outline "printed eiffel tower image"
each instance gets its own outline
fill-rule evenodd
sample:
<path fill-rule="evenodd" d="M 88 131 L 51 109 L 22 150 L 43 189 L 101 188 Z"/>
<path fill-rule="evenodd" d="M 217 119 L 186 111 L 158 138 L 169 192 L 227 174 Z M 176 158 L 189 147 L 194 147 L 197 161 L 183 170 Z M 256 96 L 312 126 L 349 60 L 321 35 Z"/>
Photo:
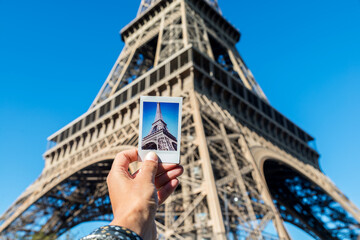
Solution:
<path fill-rule="evenodd" d="M 356 240 L 360 233 L 360 211 L 319 168 L 319 153 L 311 147 L 310 143 L 314 138 L 274 108 L 270 104 L 237 50 L 236 45 L 240 40 L 241 34 L 222 14 L 216 0 L 142 0 L 137 17 L 122 29 L 121 36 L 125 46 L 106 80 L 88 111 L 49 137 L 49 146 L 44 154 L 45 166 L 40 176 L 21 194 L 0 219 L 0 239 L 30 239 L 37 233 L 59 236 L 83 222 L 113 219 L 106 182 L 106 178 L 115 155 L 120 151 L 138 146 L 140 101 L 140 96 L 171 96 L 183 98 L 181 137 L 181 163 L 184 168 L 184 173 L 180 180 L 181 184 L 170 198 L 157 210 L 156 223 L 159 239 L 292 239 L 283 223 L 291 223 L 304 231 L 315 239 L 338 240 Z M 154 124 L 165 132 L 166 123 L 161 116 L 160 105 Z M 136 164 L 131 166 L 130 171 L 136 171 Z M 168 140 L 172 139 L 169 134 L 165 134 Z M 145 147 L 156 147 L 146 143 Z"/>
<path fill-rule="evenodd" d="M 163 117 L 161 110 L 160 104 L 159 101 L 156 105 L 156 112 L 155 119 L 153 123 L 149 134 L 142 139 L 142 149 L 145 150 L 149 150 L 170 151 L 177 151 L 177 140 L 175 136 L 170 133 L 164 120 Z M 145 102 L 144 108 L 149 108 L 147 107 Z"/>

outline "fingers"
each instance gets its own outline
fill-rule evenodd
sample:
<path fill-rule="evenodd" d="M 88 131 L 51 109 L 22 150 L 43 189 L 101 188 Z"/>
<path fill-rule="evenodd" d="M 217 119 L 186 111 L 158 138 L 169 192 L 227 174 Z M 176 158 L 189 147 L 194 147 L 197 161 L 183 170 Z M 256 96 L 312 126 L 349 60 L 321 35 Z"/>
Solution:
<path fill-rule="evenodd" d="M 155 177 L 157 173 L 158 169 L 158 159 L 157 155 L 153 152 L 149 152 L 145 157 L 140 171 L 137 175 L 137 176 L 146 182 L 150 182 L 154 183 L 155 181 Z"/>
<path fill-rule="evenodd" d="M 175 168 L 179 167 L 179 165 L 175 164 L 164 164 L 160 163 L 158 167 L 157 177 L 158 176 L 159 176 L 166 172 L 167 172 Z"/>
<path fill-rule="evenodd" d="M 170 171 L 176 168 L 184 168 L 180 165 L 176 164 L 165 164 L 159 163 L 158 165 L 158 169 L 156 175 L 155 182 L 157 178 L 166 172 Z M 134 179 L 140 171 L 140 169 L 138 170 L 134 173 L 133 172 L 132 176 Z"/>
<path fill-rule="evenodd" d="M 155 178 L 155 185 L 158 190 L 170 181 L 177 178 L 178 177 L 182 175 L 183 171 L 184 171 L 182 166 L 176 166 L 176 168 L 170 170 L 160 175 Z"/>
<path fill-rule="evenodd" d="M 115 158 L 112 166 L 111 171 L 119 172 L 124 174 L 126 176 L 130 176 L 128 172 L 129 164 L 133 162 L 137 161 L 138 157 L 138 153 L 137 149 L 130 149 L 132 150 L 128 150 L 118 153 Z"/>
<path fill-rule="evenodd" d="M 159 201 L 159 205 L 160 205 L 165 202 L 165 201 L 175 190 L 179 184 L 179 180 L 177 179 L 173 179 L 170 181 L 165 185 L 157 192 Z"/>

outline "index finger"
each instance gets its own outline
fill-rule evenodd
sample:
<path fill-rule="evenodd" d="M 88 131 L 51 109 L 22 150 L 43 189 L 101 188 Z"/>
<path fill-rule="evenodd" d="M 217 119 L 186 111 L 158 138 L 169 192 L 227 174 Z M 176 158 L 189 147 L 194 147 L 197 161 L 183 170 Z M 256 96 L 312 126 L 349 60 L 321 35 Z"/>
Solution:
<path fill-rule="evenodd" d="M 117 154 L 115 158 L 112 166 L 112 170 L 124 172 L 127 172 L 128 174 L 129 164 L 138 160 L 138 151 L 136 148 L 128 150 L 124 151 L 123 151 Z"/>

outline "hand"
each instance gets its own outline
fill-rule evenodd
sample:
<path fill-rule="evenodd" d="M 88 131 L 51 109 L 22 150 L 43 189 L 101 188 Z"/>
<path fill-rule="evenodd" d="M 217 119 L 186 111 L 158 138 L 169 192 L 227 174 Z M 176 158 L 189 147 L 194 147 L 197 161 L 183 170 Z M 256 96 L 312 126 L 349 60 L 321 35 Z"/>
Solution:
<path fill-rule="evenodd" d="M 109 174 L 107 178 L 107 182 L 114 218 L 110 225 L 122 226 L 135 232 L 145 240 L 151 240 L 156 238 L 156 234 L 155 216 L 158 206 L 162 204 L 175 190 L 179 183 L 178 177 L 183 173 L 183 168 L 178 165 L 163 165 L 158 163 L 158 158 L 156 154 L 152 152 L 148 153 L 145 158 L 139 171 L 132 175 L 129 174 L 128 169 L 130 163 L 137 161 L 138 157 L 138 153 L 137 149 L 133 149 L 117 154 Z"/>

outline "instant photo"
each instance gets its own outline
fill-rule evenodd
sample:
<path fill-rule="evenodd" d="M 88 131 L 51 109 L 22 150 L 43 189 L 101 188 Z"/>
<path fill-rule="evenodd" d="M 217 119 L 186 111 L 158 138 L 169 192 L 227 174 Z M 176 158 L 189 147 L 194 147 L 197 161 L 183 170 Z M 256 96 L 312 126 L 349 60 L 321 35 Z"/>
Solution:
<path fill-rule="evenodd" d="M 182 98 L 168 97 L 140 97 L 140 112 L 139 135 L 139 160 L 142 161 L 146 154 L 151 151 L 156 152 L 159 157 L 160 162 L 165 163 L 172 163 L 179 164 L 180 162 L 181 123 Z"/>

